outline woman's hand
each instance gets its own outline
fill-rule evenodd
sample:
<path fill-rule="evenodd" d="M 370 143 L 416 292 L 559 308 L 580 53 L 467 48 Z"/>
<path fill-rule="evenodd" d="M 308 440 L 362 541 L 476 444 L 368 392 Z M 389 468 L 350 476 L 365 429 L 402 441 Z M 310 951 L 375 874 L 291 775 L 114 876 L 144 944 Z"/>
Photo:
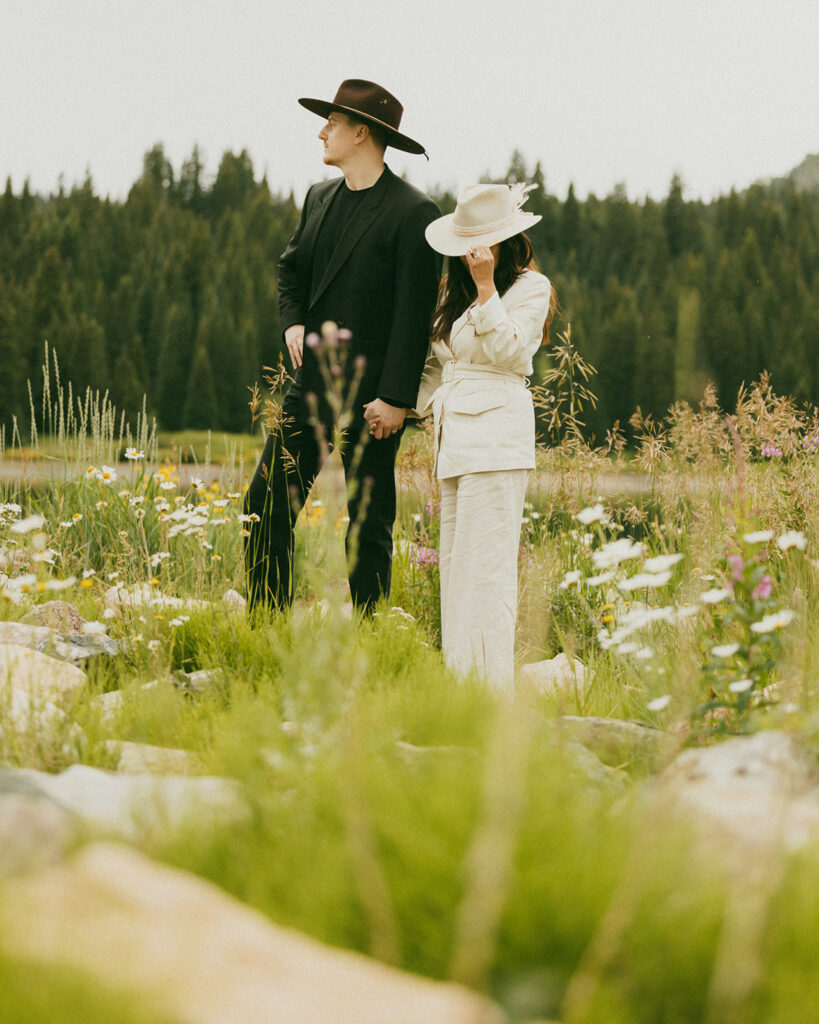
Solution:
<path fill-rule="evenodd" d="M 370 435 L 379 440 L 393 435 L 403 426 L 405 417 L 408 410 L 392 406 L 378 398 L 364 405 L 364 417 L 368 424 Z"/>
<path fill-rule="evenodd" d="M 489 246 L 475 246 L 466 253 L 466 263 L 477 289 L 478 304 L 483 305 L 496 291 L 494 280 L 495 256 Z"/>

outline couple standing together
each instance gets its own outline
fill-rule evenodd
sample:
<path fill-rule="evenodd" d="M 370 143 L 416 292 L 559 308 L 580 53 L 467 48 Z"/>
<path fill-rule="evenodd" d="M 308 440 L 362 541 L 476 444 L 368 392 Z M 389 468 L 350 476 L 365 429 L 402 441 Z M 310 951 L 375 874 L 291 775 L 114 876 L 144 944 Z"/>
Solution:
<path fill-rule="evenodd" d="M 340 369 L 352 415 L 345 428 L 341 455 L 347 484 L 349 525 L 346 544 L 353 605 L 367 613 L 390 589 L 396 495 L 394 468 L 406 415 L 434 415 L 436 473 L 441 485 L 440 564 L 443 653 L 448 664 L 462 674 L 477 670 L 494 686 L 512 685 L 519 538 L 526 486 L 535 458 L 534 411 L 526 380 L 555 308 L 551 283 L 535 269 L 532 246 L 523 230 L 541 218 L 521 210 L 526 194 L 525 186 L 475 185 L 462 189 L 454 213 L 444 217 L 431 199 L 392 173 L 383 161 L 386 147 L 423 155 L 423 146 L 398 131 L 404 108 L 390 93 L 370 81 L 346 80 L 332 102 L 303 98 L 298 103 L 327 120 L 318 135 L 324 145 L 324 163 L 341 169 L 342 177 L 311 186 L 299 222 L 278 266 L 279 308 L 285 343 L 296 374 L 283 402 L 280 426 L 270 433 L 245 501 L 245 512 L 254 515 L 245 544 L 249 607 L 284 607 L 292 601 L 293 528 L 338 424 L 338 412 L 322 363 L 321 325 L 330 320 L 352 337 Z M 439 283 L 443 255 L 449 257 L 447 273 Z"/>

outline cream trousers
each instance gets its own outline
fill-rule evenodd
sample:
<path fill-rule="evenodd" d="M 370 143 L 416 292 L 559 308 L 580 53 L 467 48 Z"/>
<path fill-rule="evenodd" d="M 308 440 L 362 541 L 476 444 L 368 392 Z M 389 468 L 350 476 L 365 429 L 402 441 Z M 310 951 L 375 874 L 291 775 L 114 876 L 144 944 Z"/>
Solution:
<path fill-rule="evenodd" d="M 512 690 L 514 670 L 514 644 L 518 589 L 517 578 L 521 523 L 529 470 L 505 470 L 472 473 L 441 480 L 440 567 L 442 634 L 442 648 L 447 664 L 462 675 L 476 669 L 491 686 L 504 690 Z"/>

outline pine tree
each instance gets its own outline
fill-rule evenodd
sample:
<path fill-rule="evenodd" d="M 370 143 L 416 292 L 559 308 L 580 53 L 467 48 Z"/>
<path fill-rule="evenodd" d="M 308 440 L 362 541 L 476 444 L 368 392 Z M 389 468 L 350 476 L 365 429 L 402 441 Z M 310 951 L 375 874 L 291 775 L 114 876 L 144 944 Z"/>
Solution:
<path fill-rule="evenodd" d="M 184 411 L 193 362 L 193 321 L 189 303 L 185 301 L 171 305 L 165 318 L 158 376 L 157 410 L 160 425 L 166 430 L 178 430 L 185 424 Z"/>
<path fill-rule="evenodd" d="M 3 382 L 0 392 L 0 428 L 4 425 L 10 430 L 12 416 L 22 417 L 27 402 L 25 388 L 25 372 L 26 362 L 21 351 L 22 337 L 18 327 L 15 299 L 12 289 L 0 275 L 0 364 Z"/>
<path fill-rule="evenodd" d="M 560 228 L 560 242 L 561 252 L 565 259 L 573 251 L 579 253 L 581 233 L 581 224 L 579 204 L 575 196 L 574 185 L 570 182 L 566 200 L 563 206 Z"/>
<path fill-rule="evenodd" d="M 197 348 L 189 378 L 186 398 L 182 418 L 184 426 L 195 429 L 211 429 L 218 421 L 219 409 L 214 386 L 214 374 L 205 348 L 201 346 Z"/>
<path fill-rule="evenodd" d="M 699 348 L 701 297 L 699 290 L 693 286 L 680 289 L 677 307 L 675 356 L 674 363 L 674 400 L 692 403 L 699 397 L 699 390 L 696 378 L 697 354 Z"/>
<path fill-rule="evenodd" d="M 110 390 L 111 398 L 119 410 L 125 413 L 126 420 L 134 431 L 143 404 L 144 388 L 136 363 L 131 354 L 133 347 L 123 346 L 120 350 L 113 368 Z"/>

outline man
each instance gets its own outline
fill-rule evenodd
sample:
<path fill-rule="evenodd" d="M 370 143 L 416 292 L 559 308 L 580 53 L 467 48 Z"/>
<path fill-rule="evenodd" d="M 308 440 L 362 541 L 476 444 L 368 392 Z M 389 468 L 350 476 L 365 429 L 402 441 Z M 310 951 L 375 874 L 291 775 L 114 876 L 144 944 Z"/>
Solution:
<path fill-rule="evenodd" d="M 396 510 L 394 467 L 407 410 L 414 406 L 425 357 L 441 266 L 439 257 L 425 242 L 424 229 L 441 214 L 432 200 L 392 173 L 383 161 L 386 146 L 423 155 L 423 146 L 398 131 L 403 109 L 393 95 L 374 83 L 355 79 L 344 81 L 332 102 L 303 98 L 298 103 L 327 120 L 318 135 L 324 146 L 324 164 L 341 169 L 342 177 L 314 185 L 307 194 L 299 223 L 277 266 L 281 327 L 296 377 L 283 402 L 280 430 L 271 432 L 245 500 L 245 512 L 260 517 L 251 524 L 245 547 L 249 610 L 261 605 L 281 607 L 292 602 L 293 525 L 314 481 L 338 423 L 338 403 L 328 389 L 326 359 L 338 351 L 317 338 L 328 320 L 352 337 L 337 369 L 352 416 L 344 428 L 342 451 L 350 522 L 346 539 L 350 589 L 354 606 L 367 613 L 390 588 L 393 526 Z"/>

